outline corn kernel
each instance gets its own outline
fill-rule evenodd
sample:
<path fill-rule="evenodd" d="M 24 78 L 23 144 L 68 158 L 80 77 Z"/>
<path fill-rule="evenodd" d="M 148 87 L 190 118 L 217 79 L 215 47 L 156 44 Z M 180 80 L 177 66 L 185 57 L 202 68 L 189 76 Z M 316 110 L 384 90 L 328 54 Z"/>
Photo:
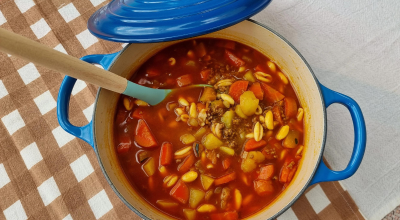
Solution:
<path fill-rule="evenodd" d="M 278 140 L 282 140 L 288 135 L 289 131 L 289 126 L 287 125 L 283 125 L 285 126 L 282 126 L 276 135 L 276 139 Z"/>
<path fill-rule="evenodd" d="M 203 213 L 215 212 L 217 210 L 215 206 L 210 204 L 204 204 L 200 206 L 197 210 L 198 212 Z"/>
<path fill-rule="evenodd" d="M 133 107 L 133 103 L 128 97 L 124 97 L 123 102 L 124 106 L 127 111 L 130 111 Z"/>
<path fill-rule="evenodd" d="M 267 127 L 269 130 L 273 130 L 274 128 L 274 124 L 272 111 L 268 111 L 265 116 L 265 123 Z"/>
<path fill-rule="evenodd" d="M 267 64 L 269 68 L 272 72 L 275 72 L 276 71 L 276 67 L 274 63 L 270 61 L 267 61 Z"/>
<path fill-rule="evenodd" d="M 197 179 L 198 175 L 198 173 L 194 171 L 190 171 L 186 173 L 181 177 L 182 181 L 186 182 L 189 183 L 187 182 L 192 182 Z"/>
<path fill-rule="evenodd" d="M 172 57 L 171 58 L 170 57 L 168 61 L 170 66 L 174 66 L 176 63 L 176 59 Z"/>
<path fill-rule="evenodd" d="M 278 75 L 281 80 L 284 84 L 288 84 L 288 80 L 286 76 L 281 72 L 278 72 Z"/>
<path fill-rule="evenodd" d="M 301 121 L 303 119 L 304 111 L 302 108 L 299 108 L 298 111 L 297 116 L 296 114 L 297 121 Z"/>

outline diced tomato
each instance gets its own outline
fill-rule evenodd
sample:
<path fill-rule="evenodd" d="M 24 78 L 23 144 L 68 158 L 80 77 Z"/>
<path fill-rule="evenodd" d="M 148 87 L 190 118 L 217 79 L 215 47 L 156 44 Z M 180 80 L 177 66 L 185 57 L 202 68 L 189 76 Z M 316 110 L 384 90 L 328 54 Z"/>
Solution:
<path fill-rule="evenodd" d="M 164 166 L 169 165 L 172 163 L 173 155 L 173 149 L 172 144 L 168 142 L 164 142 L 161 147 L 160 154 L 160 165 Z"/>
<path fill-rule="evenodd" d="M 302 122 L 298 122 L 297 119 L 291 118 L 288 123 L 288 124 L 290 128 L 290 130 L 297 130 L 302 133 L 303 131 L 303 126 Z"/>
<path fill-rule="evenodd" d="M 179 86 L 180 87 L 186 86 L 192 84 L 193 82 L 192 76 L 189 74 L 185 74 L 187 75 L 183 75 L 177 78 L 177 83 Z"/>
<path fill-rule="evenodd" d="M 256 150 L 263 147 L 267 145 L 267 142 L 264 140 L 257 141 L 253 138 L 251 139 L 249 139 L 245 144 L 245 148 L 244 146 L 245 151 L 249 151 Z"/>
<path fill-rule="evenodd" d="M 136 129 L 135 137 L 134 139 L 136 143 L 142 147 L 152 147 L 157 146 L 157 142 L 151 131 L 146 122 L 142 119 L 141 118 L 138 122 Z"/>
<path fill-rule="evenodd" d="M 280 110 L 280 107 L 281 109 L 280 105 L 274 105 L 272 109 L 273 116 L 274 120 L 279 122 L 281 126 L 282 124 L 283 126 L 283 122 Z"/>
<path fill-rule="evenodd" d="M 281 100 L 285 98 L 285 96 L 273 88 L 268 85 L 264 83 L 261 83 L 261 86 L 264 91 L 264 99 L 268 102 L 274 103 Z"/>
<path fill-rule="evenodd" d="M 235 211 L 226 211 L 228 212 L 218 213 L 214 213 L 210 215 L 211 219 L 212 220 L 238 220 L 239 218 L 238 213 Z"/>
<path fill-rule="evenodd" d="M 229 158 L 225 158 L 222 162 L 223 167 L 225 170 L 229 168 L 231 164 L 231 160 Z"/>
<path fill-rule="evenodd" d="M 130 114 L 132 115 L 129 115 L 133 118 L 138 119 L 143 119 L 144 117 L 144 112 L 142 108 L 139 107 L 137 108 L 132 112 Z"/>
<path fill-rule="evenodd" d="M 202 103 L 200 102 L 198 103 L 197 104 L 197 111 L 200 112 L 201 112 L 202 109 L 205 109 L 206 106 Z"/>
<path fill-rule="evenodd" d="M 252 91 L 256 97 L 257 99 L 262 100 L 263 100 L 264 96 L 264 91 L 263 91 L 259 82 L 255 82 L 257 83 L 253 83 L 249 88 L 249 91 Z"/>
<path fill-rule="evenodd" d="M 236 174 L 237 173 L 233 172 L 232 173 L 225 175 L 215 180 L 214 183 L 215 186 L 221 185 L 229 182 L 235 179 L 236 179 Z"/>
<path fill-rule="evenodd" d="M 207 53 L 206 49 L 203 42 L 199 43 L 196 47 L 196 51 L 198 56 L 201 57 L 205 56 Z"/>
<path fill-rule="evenodd" d="M 228 63 L 233 66 L 238 67 L 245 65 L 245 62 L 241 59 L 239 58 L 230 51 L 226 49 L 225 52 L 224 56 Z"/>
<path fill-rule="evenodd" d="M 170 78 L 168 78 L 165 83 L 167 83 L 165 84 L 169 86 L 173 86 L 177 83 L 176 82 L 174 79 Z"/>
<path fill-rule="evenodd" d="M 256 192 L 259 196 L 265 196 L 270 195 L 274 192 L 274 188 L 273 184 L 271 180 L 255 180 L 254 183 L 254 188 Z"/>
<path fill-rule="evenodd" d="M 209 74 L 210 76 L 211 70 L 209 69 L 204 69 L 206 70 L 202 70 L 200 73 L 201 78 L 203 81 L 207 81 Z"/>
<path fill-rule="evenodd" d="M 173 197 L 183 204 L 186 204 L 189 198 L 189 190 L 185 183 L 181 180 L 180 179 L 172 189 L 171 188 L 170 195 Z"/>
<path fill-rule="evenodd" d="M 285 110 L 285 114 L 287 118 L 295 117 L 297 113 L 297 105 L 296 100 L 290 97 L 285 97 L 284 102 Z"/>
<path fill-rule="evenodd" d="M 184 161 L 179 165 L 177 169 L 179 172 L 186 173 L 191 167 L 194 164 L 195 160 L 195 156 L 192 154 L 190 154 L 190 155 L 186 157 Z"/>
<path fill-rule="evenodd" d="M 131 146 L 131 141 L 129 137 L 127 136 L 120 136 L 119 139 L 119 143 L 117 147 L 117 151 L 119 154 L 123 154 L 129 151 L 129 150 Z"/>
<path fill-rule="evenodd" d="M 294 167 L 294 166 L 290 164 L 295 161 L 294 160 L 290 158 L 286 158 L 286 159 L 282 167 L 279 180 L 280 182 L 285 183 L 289 182 L 289 176 L 291 171 Z M 293 174 L 294 176 L 294 173 Z"/>
<path fill-rule="evenodd" d="M 258 175 L 258 179 L 267 180 L 271 179 L 273 177 L 274 171 L 274 166 L 273 164 L 269 164 L 269 165 L 264 166 L 260 168 L 260 174 Z"/>
<path fill-rule="evenodd" d="M 264 65 L 260 64 L 259 64 L 255 67 L 255 71 L 261 71 L 259 72 L 267 73 L 267 69 Z"/>
<path fill-rule="evenodd" d="M 262 154 L 266 157 L 265 158 L 270 160 L 275 158 L 275 157 L 277 153 L 275 147 L 271 146 L 273 145 L 268 144 L 265 148 L 263 148 L 262 152 L 261 150 Z"/>
<path fill-rule="evenodd" d="M 240 96 L 247 90 L 248 84 L 250 82 L 243 80 L 239 80 L 241 81 L 237 81 L 232 84 L 229 89 L 229 95 L 234 99 L 236 103 L 239 103 L 240 101 Z"/>
<path fill-rule="evenodd" d="M 152 67 L 148 67 L 146 70 L 146 77 L 150 77 L 149 78 L 155 77 L 161 75 L 161 71 L 155 67 L 151 66 Z"/>

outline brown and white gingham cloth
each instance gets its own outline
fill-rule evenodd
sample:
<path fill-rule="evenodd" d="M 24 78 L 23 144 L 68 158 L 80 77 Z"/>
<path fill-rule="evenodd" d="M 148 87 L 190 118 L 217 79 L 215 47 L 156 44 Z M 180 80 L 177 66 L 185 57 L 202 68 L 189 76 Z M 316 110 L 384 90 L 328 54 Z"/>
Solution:
<path fill-rule="evenodd" d="M 0 52 L 0 220 L 51 219 L 141 219 L 122 203 L 109 186 L 102 173 L 93 150 L 89 145 L 65 132 L 57 122 L 56 109 L 56 99 L 63 76 L 60 74 L 9 55 Z M 89 17 L 100 7 L 106 4 L 106 0 L 0 0 L 0 27 L 4 28 L 37 41 L 50 47 L 76 57 L 99 53 L 112 53 L 121 50 L 124 45 L 97 39 L 87 31 L 86 23 Z M 312 185 L 290 209 L 277 219 L 281 220 L 304 219 L 364 219 L 349 194 L 336 182 Z M 93 105 L 97 88 L 79 80 L 73 89 L 70 104 L 70 119 L 73 124 L 81 126 L 91 120 Z"/>

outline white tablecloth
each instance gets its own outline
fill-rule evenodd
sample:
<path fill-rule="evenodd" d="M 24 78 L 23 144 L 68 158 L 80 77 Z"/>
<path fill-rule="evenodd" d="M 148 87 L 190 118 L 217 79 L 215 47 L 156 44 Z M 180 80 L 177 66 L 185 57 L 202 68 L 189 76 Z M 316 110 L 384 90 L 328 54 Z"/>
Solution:
<path fill-rule="evenodd" d="M 275 0 L 264 10 L 252 18 L 270 27 L 282 35 L 294 45 L 306 59 L 311 66 L 320 82 L 329 88 L 347 95 L 356 100 L 363 111 L 368 131 L 367 148 L 363 161 L 355 176 L 340 182 L 349 192 L 365 217 L 369 219 L 380 219 L 400 204 L 400 27 L 400 0 L 377 1 L 371 0 L 302 1 L 298 0 L 291 0 L 281 1 Z M 328 136 L 324 155 L 335 170 L 340 170 L 346 167 L 352 151 L 354 134 L 350 115 L 345 107 L 338 105 L 334 105 L 328 108 Z"/>

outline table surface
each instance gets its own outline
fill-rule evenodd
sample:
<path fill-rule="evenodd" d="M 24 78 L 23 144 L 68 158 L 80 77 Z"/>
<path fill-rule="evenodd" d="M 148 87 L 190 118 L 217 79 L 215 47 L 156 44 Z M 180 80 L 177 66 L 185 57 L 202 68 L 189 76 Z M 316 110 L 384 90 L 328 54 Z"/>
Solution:
<path fill-rule="evenodd" d="M 343 1 L 274 1 L 263 11 L 252 18 L 276 30 L 292 43 L 308 61 L 321 83 L 330 88 L 354 98 L 362 108 L 367 125 L 368 139 L 366 154 L 358 172 L 352 178 L 339 182 L 318 184 L 309 188 L 292 207 L 278 219 L 363 219 L 359 211 L 368 219 L 380 219 L 400 204 L 400 193 L 398 157 L 400 150 L 397 146 L 399 140 L 400 81 L 396 77 L 400 69 L 400 3 L 394 0 L 378 2 L 368 1 Z M 138 218 L 116 196 L 105 180 L 90 146 L 84 142 L 68 135 L 58 125 L 55 106 L 62 75 L 5 54 L 0 53 L 0 164 L 0 219 L 24 219 L 28 217 L 42 219 L 127 219 Z M 76 57 L 98 53 L 111 53 L 121 50 L 124 45 L 95 39 L 86 29 L 86 21 L 93 12 L 106 3 L 102 0 L 10 0 L 0 2 L 0 27 L 13 31 Z M 345 107 L 334 105 L 328 108 L 328 138 L 324 155 L 333 169 L 340 170 L 346 166 L 351 154 L 354 135 L 350 116 Z M 70 109 L 71 122 L 82 126 L 90 120 L 97 88 L 80 82 L 74 88 Z"/>
<path fill-rule="evenodd" d="M 350 96 L 357 101 L 363 111 L 368 132 L 367 147 L 363 162 L 355 175 L 348 179 L 341 182 L 353 198 L 365 217 L 369 219 L 380 219 L 400 204 L 400 149 L 399 144 L 400 138 L 400 1 L 395 0 L 377 1 L 370 0 L 327 1 L 274 1 L 261 13 L 253 18 L 267 25 L 288 39 L 302 54 L 311 66 L 319 81 L 329 88 Z M 328 136 L 324 155 L 332 167 L 337 170 L 345 168 L 351 154 L 354 135 L 350 115 L 344 106 L 334 105 L 327 109 L 328 127 Z"/>

